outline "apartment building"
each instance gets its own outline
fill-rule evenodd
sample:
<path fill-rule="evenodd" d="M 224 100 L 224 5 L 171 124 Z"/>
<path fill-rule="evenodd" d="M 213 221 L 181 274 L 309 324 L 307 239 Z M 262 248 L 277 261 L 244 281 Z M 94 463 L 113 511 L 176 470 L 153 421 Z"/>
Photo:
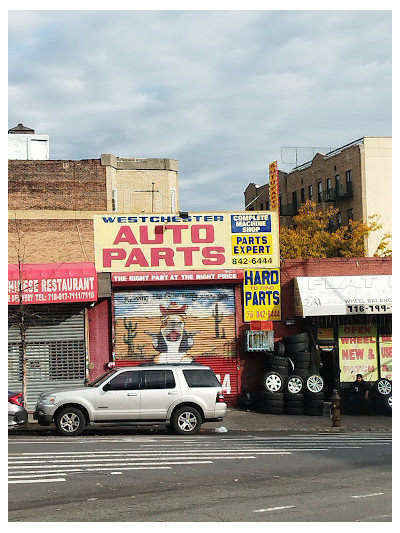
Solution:
<path fill-rule="evenodd" d="M 363 137 L 325 154 L 317 153 L 312 160 L 294 168 L 289 173 L 279 172 L 280 223 L 285 227 L 293 223 L 293 217 L 307 200 L 313 200 L 321 210 L 330 206 L 340 209 L 333 227 L 347 224 L 349 220 L 361 220 L 366 223 L 371 215 L 379 215 L 383 228 L 371 234 L 366 245 L 366 257 L 373 256 L 383 236 L 392 231 L 392 137 Z M 245 192 L 246 209 L 251 209 L 258 201 L 268 202 L 268 186 L 257 187 L 250 183 Z"/>

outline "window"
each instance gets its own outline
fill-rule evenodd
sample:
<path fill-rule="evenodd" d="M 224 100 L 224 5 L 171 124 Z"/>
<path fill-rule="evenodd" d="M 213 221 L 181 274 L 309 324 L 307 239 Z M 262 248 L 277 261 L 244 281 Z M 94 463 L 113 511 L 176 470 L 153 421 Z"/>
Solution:
<path fill-rule="evenodd" d="M 336 174 L 338 175 L 335 175 L 335 186 L 338 191 L 340 184 L 340 175 Z"/>
<path fill-rule="evenodd" d="M 140 371 L 127 371 L 119 374 L 108 383 L 107 386 L 108 390 L 135 390 L 139 389 L 140 383 Z"/>
<path fill-rule="evenodd" d="M 143 370 L 143 389 L 168 389 L 175 388 L 175 381 L 172 370 Z"/>
<path fill-rule="evenodd" d="M 342 216 L 340 210 L 337 214 L 337 225 L 340 226 L 341 226 L 342 222 Z"/>
<path fill-rule="evenodd" d="M 304 187 L 300 189 L 302 190 L 300 192 L 301 196 L 301 203 L 304 204 L 305 202 L 305 191 Z"/>
<path fill-rule="evenodd" d="M 350 220 L 353 220 L 353 208 L 351 208 L 347 210 L 348 221 L 350 222 Z"/>
<path fill-rule="evenodd" d="M 213 372 L 209 370 L 202 370 L 195 369 L 197 370 L 183 370 L 184 376 L 189 387 L 216 387 L 220 386 L 220 383 Z"/>
<path fill-rule="evenodd" d="M 316 203 L 322 203 L 323 198 L 322 197 L 322 183 L 320 180 L 317 184 L 317 194 L 318 202 Z"/>
<path fill-rule="evenodd" d="M 332 188 L 332 182 L 331 178 L 327 178 L 326 182 L 326 186 L 328 191 Z"/>
<path fill-rule="evenodd" d="M 313 201 L 313 187 L 314 186 L 310 185 L 309 184 L 308 191 L 309 200 Z"/>
<path fill-rule="evenodd" d="M 263 204 L 261 201 L 260 206 L 260 210 L 263 210 Z"/>
<path fill-rule="evenodd" d="M 352 179 L 352 172 L 353 171 L 350 170 L 346 171 L 346 192 L 352 192 L 353 189 L 352 184 L 353 186 Z"/>
<path fill-rule="evenodd" d="M 292 198 L 293 208 L 296 209 L 297 209 L 297 191 L 293 191 L 292 194 Z"/>
<path fill-rule="evenodd" d="M 115 212 L 117 211 L 117 189 L 113 188 L 112 189 L 112 211 Z"/>

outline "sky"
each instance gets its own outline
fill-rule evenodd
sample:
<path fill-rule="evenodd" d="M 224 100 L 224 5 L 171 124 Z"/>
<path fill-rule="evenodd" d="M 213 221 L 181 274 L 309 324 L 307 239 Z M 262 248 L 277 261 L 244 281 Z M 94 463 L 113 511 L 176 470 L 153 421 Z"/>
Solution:
<path fill-rule="evenodd" d="M 339 9 L 335 10 L 284 10 L 254 9 L 250 0 L 244 9 L 150 9 L 151 1 L 146 3 L 150 10 L 121 9 L 117 0 L 112 4 L 116 11 L 85 8 L 86 1 L 69 3 L 73 10 L 34 9 L 29 7 L 8 12 L 8 129 L 21 123 L 50 138 L 50 159 L 96 159 L 106 152 L 125 158 L 168 158 L 178 160 L 180 209 L 187 211 L 234 211 L 244 209 L 244 192 L 249 183 L 264 184 L 268 182 L 268 165 L 275 160 L 281 170 L 289 171 L 296 165 L 311 160 L 316 152 L 327 152 L 365 136 L 392 136 L 392 12 L 381 2 L 382 10 Z M 197 3 L 177 2 L 183 6 Z"/>

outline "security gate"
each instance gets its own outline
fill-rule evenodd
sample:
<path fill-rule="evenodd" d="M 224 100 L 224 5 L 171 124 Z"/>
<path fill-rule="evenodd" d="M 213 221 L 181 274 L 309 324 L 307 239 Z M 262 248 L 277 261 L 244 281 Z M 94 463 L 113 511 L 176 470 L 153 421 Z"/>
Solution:
<path fill-rule="evenodd" d="M 27 404 L 29 412 L 34 410 L 37 398 L 42 391 L 66 388 L 83 385 L 86 374 L 85 319 L 85 309 L 80 305 L 65 304 L 61 306 L 51 305 L 25 306 L 24 313 L 24 319 L 27 326 L 26 334 L 27 344 Z M 20 321 L 19 308 L 9 307 L 8 370 L 8 389 L 17 392 L 22 391 L 22 355 L 21 340 L 19 328 Z"/>

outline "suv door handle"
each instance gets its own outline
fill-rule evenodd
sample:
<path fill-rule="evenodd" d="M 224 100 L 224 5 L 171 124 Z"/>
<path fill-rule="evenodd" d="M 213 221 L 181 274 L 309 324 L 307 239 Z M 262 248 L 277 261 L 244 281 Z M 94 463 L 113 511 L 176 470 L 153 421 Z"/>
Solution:
<path fill-rule="evenodd" d="M 177 392 L 171 391 L 167 393 L 170 395 L 176 395 L 180 394 Z"/>
<path fill-rule="evenodd" d="M 128 393 L 127 396 L 137 396 L 137 393 Z"/>

